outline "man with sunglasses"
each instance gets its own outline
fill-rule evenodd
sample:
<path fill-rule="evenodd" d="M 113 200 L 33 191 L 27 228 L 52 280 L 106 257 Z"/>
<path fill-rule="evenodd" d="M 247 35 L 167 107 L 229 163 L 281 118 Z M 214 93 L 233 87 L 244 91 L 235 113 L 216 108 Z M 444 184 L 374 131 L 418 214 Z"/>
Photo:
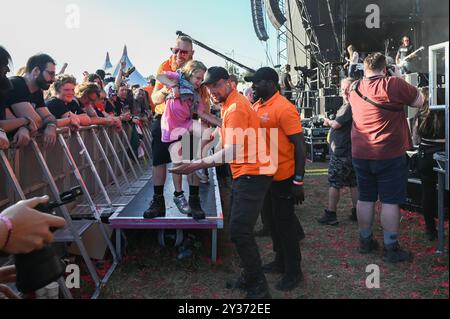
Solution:
<path fill-rule="evenodd" d="M 48 90 L 55 79 L 56 73 L 56 63 L 48 54 L 38 54 L 33 56 L 28 60 L 24 77 L 18 76 L 9 78 L 13 87 L 8 93 L 6 101 L 6 106 L 9 112 L 9 117 L 22 118 L 28 119 L 28 126 L 20 128 L 13 141 L 18 147 L 27 145 L 30 139 L 29 134 L 32 133 L 28 127 L 34 122 L 38 127 L 43 129 L 43 139 L 45 147 L 53 146 L 56 141 L 56 136 L 57 120 L 50 112 L 46 106 L 44 100 L 43 91 Z"/>
<path fill-rule="evenodd" d="M 170 92 L 170 88 L 157 81 L 151 97 L 152 101 L 155 105 L 155 115 L 151 130 L 153 138 L 152 145 L 154 189 L 154 196 L 149 208 L 144 214 L 144 218 L 149 218 L 164 217 L 165 213 L 164 184 L 165 186 L 167 164 L 171 163 L 171 159 L 168 148 L 168 144 L 161 142 L 161 119 L 166 107 L 165 101 Z M 181 68 L 188 62 L 193 59 L 194 50 L 192 40 L 188 37 L 182 36 L 176 39 L 175 46 L 170 49 L 172 54 L 170 58 L 162 63 L 157 71 L 157 76 L 164 72 L 170 71 L 173 72 Z M 184 201 L 178 201 L 178 205 L 182 206 L 180 210 L 187 210 L 191 209 L 193 216 L 195 212 L 203 214 L 200 204 L 199 191 L 199 178 L 194 174 L 188 178 L 190 191 L 189 204 L 184 198 Z"/>

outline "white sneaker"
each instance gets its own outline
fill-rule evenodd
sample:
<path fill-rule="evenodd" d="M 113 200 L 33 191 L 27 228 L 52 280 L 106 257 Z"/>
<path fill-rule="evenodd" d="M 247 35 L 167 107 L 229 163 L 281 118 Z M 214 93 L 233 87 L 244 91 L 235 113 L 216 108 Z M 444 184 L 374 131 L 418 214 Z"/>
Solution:
<path fill-rule="evenodd" d="M 191 213 L 191 209 L 188 202 L 185 197 L 184 194 L 182 194 L 178 196 L 174 196 L 174 202 L 181 213 L 187 215 Z"/>

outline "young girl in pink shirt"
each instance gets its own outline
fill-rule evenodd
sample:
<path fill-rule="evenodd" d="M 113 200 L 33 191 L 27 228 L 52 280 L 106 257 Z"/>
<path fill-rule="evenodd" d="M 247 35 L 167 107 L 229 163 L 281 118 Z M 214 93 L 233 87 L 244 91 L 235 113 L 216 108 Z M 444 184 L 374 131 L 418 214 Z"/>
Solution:
<path fill-rule="evenodd" d="M 169 149 L 174 167 L 181 163 L 180 159 L 182 154 L 181 140 L 184 135 L 193 132 L 196 137 L 207 129 L 206 123 L 221 127 L 222 121 L 207 111 L 208 98 L 203 93 L 202 83 L 207 69 L 205 65 L 198 61 L 190 61 L 182 69 L 175 72 L 164 72 L 157 76 L 157 80 L 171 89 L 171 92 L 166 99 L 166 108 L 161 120 L 162 142 L 171 144 Z M 174 201 L 180 211 L 185 214 L 190 214 L 191 211 L 186 199 L 182 190 L 182 175 L 173 174 L 173 178 L 175 190 Z M 200 118 L 202 122 L 200 133 L 193 129 L 194 123 Z M 202 149 L 209 140 L 202 139 Z"/>

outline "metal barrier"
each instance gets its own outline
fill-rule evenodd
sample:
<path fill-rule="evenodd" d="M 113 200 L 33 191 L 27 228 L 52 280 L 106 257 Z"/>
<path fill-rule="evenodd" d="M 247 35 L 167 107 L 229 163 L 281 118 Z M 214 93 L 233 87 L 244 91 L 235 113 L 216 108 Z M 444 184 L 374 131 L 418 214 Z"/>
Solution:
<path fill-rule="evenodd" d="M 119 199 L 129 191 L 130 186 L 136 188 L 139 181 L 135 166 L 139 168 L 142 177 L 144 170 L 129 141 L 129 137 L 123 128 L 118 134 L 110 130 L 110 135 L 105 127 L 91 126 L 82 128 L 72 136 L 68 129 L 59 129 L 57 138 L 60 146 L 42 152 L 38 145 L 39 137 L 32 139 L 28 147 L 18 150 L 8 149 L 9 159 L 4 151 L 0 151 L 0 159 L 3 169 L 0 176 L 8 179 L 13 188 L 8 188 L 4 182 L 0 187 L 0 208 L 13 204 L 18 200 L 49 193 L 55 200 L 59 201 L 60 189 L 68 189 L 75 183 L 82 187 L 86 204 L 80 203 L 68 207 L 64 205 L 57 209 L 61 216 L 65 218 L 67 225 L 66 229 L 55 232 L 55 241 L 64 243 L 75 242 L 94 282 L 96 289 L 91 298 L 97 298 L 103 285 L 106 284 L 119 262 L 118 256 L 102 222 L 103 214 L 111 215 L 116 207 L 124 207 L 128 202 L 113 204 L 114 192 Z M 95 223 L 99 228 L 113 259 L 112 264 L 102 279 L 100 279 L 84 245 L 81 236 Z M 73 298 L 61 277 L 60 284 L 63 294 L 67 298 Z M 150 142 L 148 128 L 144 127 L 142 131 L 144 143 Z M 127 170 L 132 172 L 135 177 L 135 184 L 131 184 L 126 172 Z M 151 164 L 150 153 L 145 147 L 145 154 L 147 158 L 147 163 Z M 123 138 L 125 138 L 128 149 L 123 145 Z M 118 176 L 120 172 L 123 178 L 122 183 Z M 102 137 L 97 136 L 97 131 L 102 132 Z M 40 167 L 41 176 L 36 169 L 36 166 Z M 118 144 L 122 152 L 116 152 Z M 109 151 L 103 147 L 103 143 L 108 146 Z M 27 189 L 23 189 L 20 185 L 26 185 Z M 128 151 L 135 162 L 131 161 Z M 77 214 L 77 210 L 85 213 Z M 61 161 L 64 157 L 68 161 Z M 87 214 L 85 208 L 89 209 Z"/>

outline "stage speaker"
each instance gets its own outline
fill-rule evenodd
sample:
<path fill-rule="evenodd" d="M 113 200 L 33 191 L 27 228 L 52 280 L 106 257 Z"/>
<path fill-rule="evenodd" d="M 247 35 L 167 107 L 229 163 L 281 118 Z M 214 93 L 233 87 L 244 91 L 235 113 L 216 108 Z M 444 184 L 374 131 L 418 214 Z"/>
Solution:
<path fill-rule="evenodd" d="M 279 6 L 279 0 L 268 0 L 267 2 L 266 0 L 267 10 L 268 16 L 271 23 L 274 27 L 274 28 L 278 30 L 285 24 L 287 20 L 285 16 L 282 12 Z"/>
<path fill-rule="evenodd" d="M 327 115 L 328 117 L 332 115 L 336 115 L 338 109 L 342 106 L 343 102 L 343 98 L 340 96 L 322 96 L 324 97 L 319 97 L 319 101 L 320 115 Z"/>
<path fill-rule="evenodd" d="M 410 73 L 412 74 L 408 74 L 404 75 L 404 80 L 413 86 L 418 87 L 419 85 L 419 73 Z"/>
<path fill-rule="evenodd" d="M 269 38 L 264 22 L 264 14 L 263 9 L 262 0 L 250 0 L 251 2 L 251 8 L 254 27 L 257 36 L 260 41 L 267 41 Z"/>

